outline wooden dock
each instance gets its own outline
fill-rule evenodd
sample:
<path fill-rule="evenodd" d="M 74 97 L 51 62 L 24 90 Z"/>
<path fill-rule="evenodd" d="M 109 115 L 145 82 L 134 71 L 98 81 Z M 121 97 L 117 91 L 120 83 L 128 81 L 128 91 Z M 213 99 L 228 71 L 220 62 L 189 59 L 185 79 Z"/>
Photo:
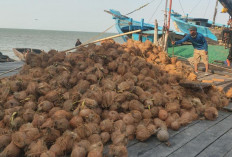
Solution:
<path fill-rule="evenodd" d="M 162 143 L 157 140 L 155 136 L 151 138 L 145 142 L 139 142 L 135 140 L 130 142 L 128 145 L 128 153 L 130 157 L 138 157 L 136 156 L 143 157 L 232 157 L 232 113 L 224 111 L 219 111 L 219 116 L 216 121 L 201 120 L 197 120 L 186 126 L 181 128 L 179 131 L 175 131 L 169 130 L 170 138 L 168 143 Z"/>

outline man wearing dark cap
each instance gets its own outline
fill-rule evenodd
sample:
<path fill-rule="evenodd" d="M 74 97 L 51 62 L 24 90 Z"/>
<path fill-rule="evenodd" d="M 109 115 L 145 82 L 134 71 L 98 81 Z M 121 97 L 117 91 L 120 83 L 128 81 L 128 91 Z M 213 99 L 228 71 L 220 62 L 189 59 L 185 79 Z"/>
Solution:
<path fill-rule="evenodd" d="M 198 64 L 202 58 L 202 60 L 205 65 L 205 75 L 208 75 L 208 46 L 207 42 L 205 38 L 202 34 L 197 32 L 197 28 L 193 26 L 194 27 L 190 27 L 189 30 L 190 34 L 188 34 L 182 39 L 178 41 L 173 41 L 172 44 L 178 45 L 186 41 L 190 41 L 192 44 L 194 48 L 194 56 L 193 54 L 194 60 L 194 67 L 195 73 L 198 73 Z"/>

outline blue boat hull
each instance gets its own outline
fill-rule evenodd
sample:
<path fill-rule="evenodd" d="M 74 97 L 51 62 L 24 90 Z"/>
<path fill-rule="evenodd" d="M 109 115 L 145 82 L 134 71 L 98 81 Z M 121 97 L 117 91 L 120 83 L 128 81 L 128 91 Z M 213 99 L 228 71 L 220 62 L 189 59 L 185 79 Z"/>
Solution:
<path fill-rule="evenodd" d="M 218 41 L 218 37 L 210 30 L 210 26 L 212 26 L 212 21 L 207 20 L 209 19 L 193 18 L 189 18 L 191 17 L 185 18 L 187 17 L 182 18 L 180 14 L 172 12 L 171 17 L 171 18 L 173 21 L 176 31 L 182 32 L 186 34 L 190 33 L 188 29 L 193 26 L 197 27 L 197 31 L 202 34 L 207 38 L 211 39 L 215 41 Z M 196 19 L 204 21 L 201 23 L 203 23 L 202 25 L 200 24 L 198 25 L 194 23 L 194 20 Z M 218 27 L 219 28 L 224 26 L 226 25 L 216 24 L 215 23 L 214 27 Z"/>
<path fill-rule="evenodd" d="M 154 40 L 154 25 L 152 24 L 144 23 L 144 19 L 141 19 L 141 21 L 136 21 L 129 17 L 123 15 L 122 16 L 120 12 L 112 9 L 109 10 L 111 11 L 105 11 L 108 13 L 112 15 L 114 20 L 115 20 L 115 25 L 118 32 L 120 34 L 132 31 L 138 30 L 142 30 L 142 32 L 140 33 L 134 33 L 136 34 L 122 36 L 122 37 L 125 42 L 129 39 L 131 39 L 144 42 L 149 39 L 152 43 Z M 158 37 L 161 37 L 163 28 L 159 26 L 158 29 Z M 174 31 L 176 34 L 183 37 L 184 33 Z"/>

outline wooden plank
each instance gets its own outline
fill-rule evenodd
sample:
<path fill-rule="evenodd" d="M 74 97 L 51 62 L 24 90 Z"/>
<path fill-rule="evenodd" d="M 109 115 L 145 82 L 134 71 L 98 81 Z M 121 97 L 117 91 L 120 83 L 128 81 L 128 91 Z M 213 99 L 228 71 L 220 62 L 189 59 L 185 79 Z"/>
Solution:
<path fill-rule="evenodd" d="M 168 147 L 164 144 L 163 143 L 152 147 L 154 148 L 146 152 L 141 152 L 140 151 L 139 156 L 144 157 L 155 156 L 159 157 L 163 156 L 167 156 L 171 154 L 183 146 L 191 140 L 195 138 L 206 130 L 215 125 L 219 123 L 230 115 L 229 113 L 225 112 L 219 111 L 219 116 L 217 120 L 213 121 L 207 121 L 205 120 L 192 126 L 176 135 L 171 138 L 170 137 L 169 143 L 170 141 L 171 145 L 172 146 Z"/>
<path fill-rule="evenodd" d="M 218 123 L 217 124 L 210 127 L 196 137 L 190 140 L 190 141 L 180 148 L 176 150 L 176 151 L 169 155 L 171 157 L 178 157 L 183 156 L 194 157 L 200 153 L 207 147 L 210 145 L 224 134 L 229 130 L 231 129 L 232 125 L 231 120 L 232 122 L 232 115 L 229 116 Z"/>
<path fill-rule="evenodd" d="M 128 155 L 131 156 L 138 156 L 138 153 L 145 152 L 152 149 L 153 148 L 158 145 L 162 143 L 160 142 L 159 142 L 155 136 L 152 137 L 148 139 L 148 140 L 144 142 L 139 142 L 138 140 L 134 140 L 132 141 L 137 141 L 137 143 L 135 142 L 129 143 L 129 145 L 127 147 L 128 151 Z M 169 130 L 169 132 L 170 138 L 183 131 L 196 124 L 200 122 L 200 120 L 197 120 L 186 126 L 182 127 L 177 131 Z"/>
<path fill-rule="evenodd" d="M 228 104 L 229 105 L 222 108 L 228 111 L 232 112 L 232 103 L 232 102 L 231 102 Z"/>
<path fill-rule="evenodd" d="M 227 132 L 213 143 L 202 152 L 198 155 L 197 156 L 197 157 L 201 157 L 218 156 L 223 156 L 229 151 L 232 149 L 231 140 L 232 142 L 232 129 L 229 129 L 231 130 L 227 130 L 229 131 Z"/>
<path fill-rule="evenodd" d="M 223 157 L 232 157 L 232 149 L 226 153 Z M 231 144 L 231 141 L 230 142 Z"/>
<path fill-rule="evenodd" d="M 22 66 L 24 63 L 25 62 L 20 61 L 16 61 L 14 62 L 0 63 L 0 74 L 3 74 L 5 72 L 18 67 Z M 15 70 L 15 71 L 10 72 L 1 76 L 0 77 L 1 78 L 14 75 L 14 74 L 18 73 L 19 70 Z"/>

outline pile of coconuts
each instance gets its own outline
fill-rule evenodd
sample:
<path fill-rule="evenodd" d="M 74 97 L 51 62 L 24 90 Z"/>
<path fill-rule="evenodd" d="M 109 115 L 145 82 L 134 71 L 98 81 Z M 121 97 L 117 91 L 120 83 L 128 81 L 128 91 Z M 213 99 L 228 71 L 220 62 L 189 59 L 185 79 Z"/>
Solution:
<path fill-rule="evenodd" d="M 181 87 L 178 82 L 188 80 L 195 80 L 192 68 L 175 59 L 169 58 L 165 52 L 159 47 L 154 46 L 151 42 L 147 41 L 144 43 L 130 40 L 126 43 L 122 45 L 116 43 L 112 40 L 102 42 L 101 45 L 90 44 L 86 47 L 79 47 L 75 52 L 71 53 L 59 52 L 52 50 L 47 53 L 35 54 L 28 54 L 25 64 L 19 73 L 13 76 L 0 79 L 0 156 L 30 156 L 51 157 L 69 155 L 72 157 L 99 157 L 103 156 L 103 149 L 106 145 L 109 149 L 108 156 L 112 156 L 123 157 L 128 155 L 126 146 L 129 140 L 137 139 L 140 141 L 145 141 L 152 136 L 156 136 L 161 141 L 168 141 L 169 136 L 168 129 L 178 130 L 182 126 L 184 126 L 200 118 L 205 118 L 212 121 L 218 117 L 218 109 L 228 105 L 228 100 L 224 93 L 213 87 L 204 91 L 194 91 Z"/>

